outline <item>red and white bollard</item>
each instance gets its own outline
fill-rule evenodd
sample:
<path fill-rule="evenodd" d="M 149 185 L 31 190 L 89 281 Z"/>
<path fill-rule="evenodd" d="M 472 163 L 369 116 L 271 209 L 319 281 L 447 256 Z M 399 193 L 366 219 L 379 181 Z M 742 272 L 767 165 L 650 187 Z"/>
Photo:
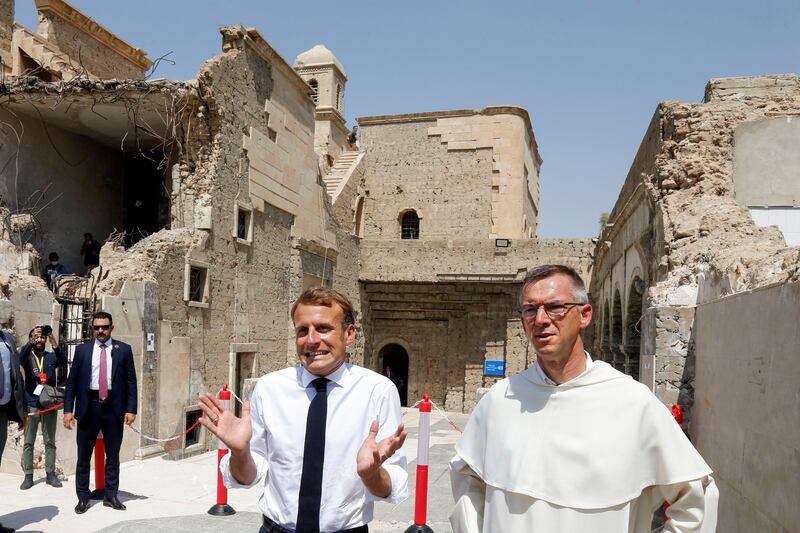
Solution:
<path fill-rule="evenodd" d="M 217 480 L 217 503 L 208 510 L 208 514 L 216 516 L 225 516 L 235 514 L 236 511 L 227 503 L 227 489 L 224 484 L 221 471 L 219 467 L 223 457 L 229 452 L 227 446 L 223 443 L 221 439 L 218 439 L 218 445 Z M 230 410 L 231 404 L 231 393 L 225 384 L 219 394 L 219 400 L 226 410 Z"/>
<path fill-rule="evenodd" d="M 94 452 L 95 468 L 95 489 L 91 494 L 90 498 L 94 500 L 102 500 L 105 496 L 105 446 L 102 431 L 99 431 L 97 438 Z"/>
<path fill-rule="evenodd" d="M 414 524 L 405 529 L 405 533 L 433 533 L 432 529 L 426 524 L 428 481 L 428 464 L 430 433 L 430 416 L 432 404 L 428 394 L 424 394 L 419 406 L 419 421 L 417 467 L 416 472 L 416 491 Z"/>

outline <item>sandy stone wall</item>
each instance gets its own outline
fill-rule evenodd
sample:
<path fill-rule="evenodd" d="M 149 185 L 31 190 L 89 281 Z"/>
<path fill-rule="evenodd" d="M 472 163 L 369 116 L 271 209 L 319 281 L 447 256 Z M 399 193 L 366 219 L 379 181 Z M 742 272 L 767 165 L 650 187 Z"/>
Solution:
<path fill-rule="evenodd" d="M 405 348 L 409 356 L 408 401 L 410 406 L 426 392 L 437 405 L 456 411 L 469 411 L 475 406 L 477 389 L 493 384 L 498 378 L 483 377 L 484 359 L 505 360 L 510 373 L 517 372 L 531 363 L 533 356 L 525 341 L 521 341 L 513 317 L 516 313 L 519 283 L 440 283 L 436 284 L 396 283 L 391 284 L 365 283 L 364 288 L 365 303 L 369 306 L 365 321 L 368 330 L 365 365 L 378 371 L 383 367 L 378 352 L 388 344 L 399 344 Z"/>
<path fill-rule="evenodd" d="M 102 79 L 142 79 L 151 64 L 144 52 L 133 47 L 63 0 L 37 0 L 37 7 L 39 11 L 39 20 L 38 33 L 54 44 L 65 54 L 71 58 L 73 64 L 81 66 L 89 76 Z"/>
<path fill-rule="evenodd" d="M 420 239 L 442 238 L 452 234 L 464 238 L 488 238 L 491 225 L 491 179 L 492 171 L 491 150 L 487 148 L 470 151 L 450 151 L 435 137 L 428 136 L 428 129 L 436 124 L 434 120 L 426 122 L 411 122 L 387 125 L 361 126 L 360 150 L 364 152 L 365 182 L 364 186 L 366 196 L 364 238 L 396 241 L 400 241 L 400 217 L 405 210 L 415 210 L 420 219 Z"/>
<path fill-rule="evenodd" d="M 587 279 L 591 263 L 589 240 L 525 240 L 512 243 L 512 248 L 497 249 L 491 240 L 446 240 L 388 242 L 364 239 L 361 244 L 363 296 L 367 342 L 365 349 L 365 365 L 378 371 L 382 370 L 381 350 L 391 343 L 405 348 L 409 358 L 408 395 L 410 405 L 426 391 L 437 404 L 452 410 L 469 411 L 475 406 L 477 390 L 495 383 L 498 378 L 483 376 L 484 360 L 503 360 L 506 365 L 506 375 L 517 373 L 532 364 L 534 356 L 522 331 L 518 316 L 518 298 L 522 280 L 528 268 L 547 263 L 564 263 L 573 266 Z"/>
<path fill-rule="evenodd" d="M 0 0 L 0 57 L 3 63 L 3 72 L 10 71 L 12 62 L 11 53 L 11 43 L 13 31 L 15 8 L 15 0 Z"/>
<path fill-rule="evenodd" d="M 664 102 L 658 107 L 609 220 L 597 241 L 591 290 L 602 320 L 595 323 L 593 350 L 613 360 L 632 356 L 631 350 L 641 357 L 639 378 L 651 387 L 666 404 L 680 403 L 690 416 L 694 399 L 694 366 L 704 355 L 695 351 L 694 332 L 695 306 L 727 294 L 798 279 L 800 259 L 797 249 L 787 248 L 778 228 L 755 226 L 746 206 L 737 201 L 734 175 L 736 134 L 764 121 L 791 120 L 800 112 L 800 85 L 797 76 L 766 76 L 753 78 L 713 80 L 708 83 L 705 103 Z M 641 279 L 644 296 L 635 296 L 636 278 Z M 768 188 L 770 174 L 761 176 Z M 686 417 L 685 426 L 690 427 L 691 416 Z"/>
<path fill-rule="evenodd" d="M 800 427 L 796 422 L 800 404 L 797 388 L 800 364 L 797 352 L 800 336 L 796 318 L 800 312 L 800 283 L 785 283 L 740 293 L 698 306 L 695 324 L 697 351 L 695 422 L 692 429 L 692 439 L 713 470 L 720 494 L 718 531 L 734 533 L 757 531 L 793 531 L 800 516 L 795 496 L 800 490 Z"/>
<path fill-rule="evenodd" d="M 555 263 L 565 263 L 577 269 L 585 279 L 589 279 L 592 242 L 588 239 L 556 239 L 512 241 L 510 248 L 497 248 L 494 241 L 486 240 L 457 239 L 404 240 L 393 243 L 367 239 L 363 240 L 361 246 L 361 279 L 367 281 L 405 281 L 432 282 L 450 280 L 469 280 L 473 281 L 502 280 L 508 281 L 521 280 L 526 270 L 540 264 Z"/>
<path fill-rule="evenodd" d="M 534 236 L 538 214 L 538 171 L 541 163 L 526 112 L 518 108 L 488 108 L 482 111 L 460 111 L 379 117 L 363 117 L 358 120 L 361 134 L 360 149 L 364 152 L 366 205 L 365 212 L 365 237 L 393 240 L 400 237 L 400 215 L 412 208 L 420 216 L 420 239 L 437 238 L 449 235 L 461 238 L 523 238 Z"/>

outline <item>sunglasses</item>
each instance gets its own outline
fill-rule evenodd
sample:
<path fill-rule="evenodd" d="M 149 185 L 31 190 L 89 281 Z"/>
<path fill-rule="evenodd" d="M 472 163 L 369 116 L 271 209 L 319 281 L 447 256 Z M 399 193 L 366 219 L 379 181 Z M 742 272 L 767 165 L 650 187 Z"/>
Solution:
<path fill-rule="evenodd" d="M 92 327 L 95 331 L 102 330 L 106 330 L 110 329 L 111 325 L 93 325 Z"/>

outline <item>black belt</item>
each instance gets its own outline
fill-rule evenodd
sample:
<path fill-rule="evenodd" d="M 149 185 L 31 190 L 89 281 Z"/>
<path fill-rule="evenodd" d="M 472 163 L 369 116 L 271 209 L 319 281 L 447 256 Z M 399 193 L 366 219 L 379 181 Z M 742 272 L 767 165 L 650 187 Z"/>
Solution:
<path fill-rule="evenodd" d="M 262 521 L 264 529 L 268 533 L 295 533 L 295 531 L 291 529 L 283 527 L 262 514 Z M 335 533 L 368 533 L 368 527 L 366 524 L 358 527 L 338 531 Z"/>
<path fill-rule="evenodd" d="M 91 399 L 103 404 L 109 401 L 110 401 L 112 391 L 110 390 L 108 391 L 108 395 L 105 400 L 100 399 L 99 396 L 99 391 L 94 389 L 90 389 L 89 391 L 89 395 Z"/>

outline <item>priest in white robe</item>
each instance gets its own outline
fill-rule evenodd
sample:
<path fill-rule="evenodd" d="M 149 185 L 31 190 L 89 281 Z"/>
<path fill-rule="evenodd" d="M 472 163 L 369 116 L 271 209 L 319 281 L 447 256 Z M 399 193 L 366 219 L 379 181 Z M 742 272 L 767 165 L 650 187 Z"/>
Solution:
<path fill-rule="evenodd" d="M 668 501 L 664 532 L 715 532 L 718 494 L 710 469 L 663 405 L 645 386 L 585 352 L 580 333 L 591 323 L 592 311 L 582 279 L 573 269 L 560 265 L 547 265 L 531 270 L 523 283 L 520 300 L 523 329 L 537 353 L 537 362 L 523 372 L 498 382 L 475 407 L 450 465 L 455 507 L 450 519 L 454 533 L 650 533 L 653 513 Z"/>

